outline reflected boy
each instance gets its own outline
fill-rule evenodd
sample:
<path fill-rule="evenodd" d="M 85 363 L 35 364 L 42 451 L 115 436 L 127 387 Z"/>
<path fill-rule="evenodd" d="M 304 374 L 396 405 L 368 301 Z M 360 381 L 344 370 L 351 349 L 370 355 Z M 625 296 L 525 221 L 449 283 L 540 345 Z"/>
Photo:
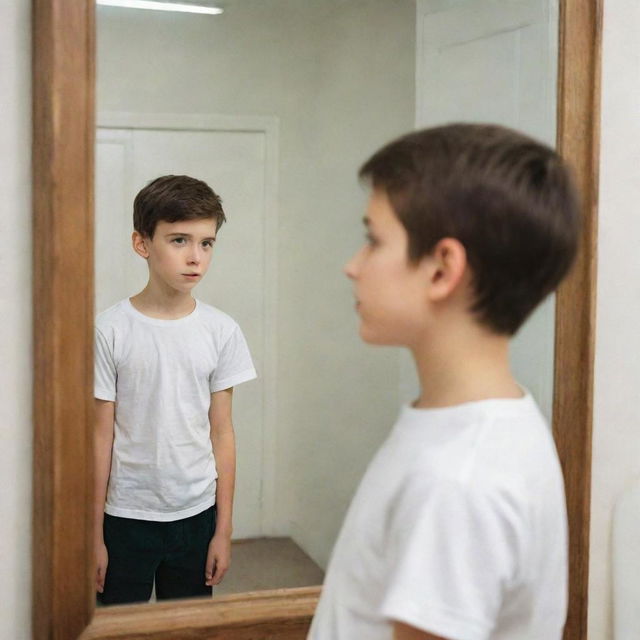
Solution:
<path fill-rule="evenodd" d="M 313 640 L 561 640 L 567 606 L 567 520 L 562 475 L 551 432 L 530 394 L 516 383 L 509 368 L 508 342 L 536 306 L 558 286 L 573 261 L 578 240 L 580 211 L 568 171 L 554 151 L 514 131 L 487 125 L 450 125 L 409 134 L 378 151 L 360 170 L 373 187 L 366 214 L 367 244 L 346 264 L 346 275 L 353 281 L 361 336 L 367 343 L 406 346 L 413 355 L 420 383 L 420 396 L 409 406 L 403 407 L 392 431 L 369 466 L 349 510 L 333 552 L 319 605 L 308 637 Z"/>
<path fill-rule="evenodd" d="M 140 293 L 122 301 L 98 315 L 95 328 L 96 468 L 95 507 L 96 529 L 96 587 L 102 604 L 148 601 L 155 583 L 157 599 L 211 595 L 212 586 L 220 582 L 230 564 L 233 496 L 235 477 L 235 446 L 232 419 L 232 387 L 256 376 L 246 341 L 237 323 L 223 312 L 194 298 L 191 292 L 208 271 L 218 230 L 225 220 L 220 198 L 203 182 L 190 177 L 170 175 L 154 180 L 135 197 L 133 248 L 148 263 L 149 281 Z"/>

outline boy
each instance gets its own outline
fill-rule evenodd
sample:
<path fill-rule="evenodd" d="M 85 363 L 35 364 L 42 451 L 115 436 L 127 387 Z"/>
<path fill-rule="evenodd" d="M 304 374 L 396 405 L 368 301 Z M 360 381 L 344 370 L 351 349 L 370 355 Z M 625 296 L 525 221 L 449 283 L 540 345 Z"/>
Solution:
<path fill-rule="evenodd" d="M 167 175 L 150 182 L 134 199 L 133 249 L 148 262 L 149 282 L 139 294 L 122 301 L 97 316 L 95 333 L 96 463 L 96 587 L 103 605 L 148 601 L 155 583 L 157 599 L 180 598 L 210 594 L 229 566 L 235 467 L 235 446 L 231 415 L 233 386 L 257 377 L 240 327 L 225 313 L 193 298 L 192 290 L 208 270 L 217 233 L 225 218 L 220 199 L 204 182 L 189 177 Z"/>
<path fill-rule="evenodd" d="M 319 605 L 308 637 L 314 640 L 560 640 L 567 604 L 567 528 L 563 481 L 552 436 L 532 397 L 513 380 L 508 361 L 508 341 L 539 302 L 557 286 L 572 263 L 578 239 L 579 215 L 576 197 L 567 169 L 553 151 L 515 132 L 496 126 L 459 124 L 412 133 L 384 147 L 365 163 L 360 175 L 371 182 L 372 191 L 366 215 L 367 243 L 346 265 L 346 275 L 353 280 L 362 338 L 368 343 L 407 346 L 414 357 L 421 388 L 419 399 L 402 409 L 393 430 L 370 465 L 353 500 L 334 549 Z"/>

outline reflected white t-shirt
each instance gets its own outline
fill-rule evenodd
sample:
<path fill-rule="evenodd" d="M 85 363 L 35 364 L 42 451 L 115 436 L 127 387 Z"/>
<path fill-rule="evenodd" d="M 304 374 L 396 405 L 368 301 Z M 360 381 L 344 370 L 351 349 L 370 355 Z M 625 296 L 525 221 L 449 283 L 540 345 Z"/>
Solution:
<path fill-rule="evenodd" d="M 94 394 L 97 399 L 115 402 L 114 441 L 105 512 L 114 516 L 157 521 L 171 521 L 195 515 L 214 505 L 217 474 L 210 436 L 209 411 L 212 393 L 255 378 L 256 374 L 245 339 L 237 323 L 222 311 L 198 301 L 192 313 L 179 319 L 166 320 L 149 317 L 136 310 L 128 298 L 97 315 L 95 326 L 95 377 Z"/>
<path fill-rule="evenodd" d="M 567 599 L 567 521 L 562 474 L 551 433 L 530 394 L 523 398 L 488 400 L 439 409 L 403 409 L 392 432 L 371 463 L 351 504 L 332 555 L 322 594 L 308 638 L 312 640 L 392 640 L 394 620 L 451 640 L 561 640 L 566 613 Z"/>

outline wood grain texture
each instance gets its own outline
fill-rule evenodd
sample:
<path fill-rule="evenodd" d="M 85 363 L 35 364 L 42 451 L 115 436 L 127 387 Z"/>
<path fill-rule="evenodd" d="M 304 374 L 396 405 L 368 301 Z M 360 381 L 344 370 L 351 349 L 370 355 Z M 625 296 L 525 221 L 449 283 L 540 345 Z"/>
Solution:
<path fill-rule="evenodd" d="M 556 307 L 555 358 L 553 428 L 565 479 L 569 525 L 569 561 L 570 569 L 569 610 L 564 636 L 565 640 L 587 640 L 590 503 L 596 287 L 597 208 L 598 194 L 600 69 L 602 18 L 602 4 L 600 0 L 563 0 L 560 15 L 560 57 L 558 73 L 558 125 L 557 140 L 559 151 L 573 165 L 577 185 L 581 194 L 584 214 L 581 246 L 573 270 L 558 292 Z"/>
<path fill-rule="evenodd" d="M 197 639 L 204 638 L 220 640 L 261 640 L 270 638 L 288 640 L 304 640 L 318 600 L 320 586 L 229 595 L 209 600 L 192 600 L 175 603 L 146 604 L 98 610 L 92 624 L 81 637 L 81 640 L 134 640 L 150 638 L 157 640 Z"/>
<path fill-rule="evenodd" d="M 90 619 L 92 607 L 86 568 L 92 559 L 91 517 L 87 508 L 92 488 L 91 435 L 90 425 L 92 408 L 93 222 L 94 108 L 93 3 L 58 0 L 34 0 L 33 5 L 33 238 L 34 382 L 33 631 L 36 638 L 58 639 L 76 637 Z"/>
<path fill-rule="evenodd" d="M 219 640 L 304 639 L 319 593 L 319 588 L 285 590 L 198 601 L 112 608 L 94 613 L 92 528 L 93 446 L 92 392 L 93 260 L 94 46 L 94 0 L 33 0 L 34 333 L 34 419 L 35 423 L 34 462 L 33 632 L 36 640 L 82 640 L 213 638 Z M 574 270 L 557 295 L 554 430 L 565 476 L 570 522 L 570 605 L 565 640 L 586 640 L 592 395 L 593 380 L 600 34 L 602 9 L 600 0 L 561 0 L 558 111 L 558 143 L 562 154 L 573 164 L 585 206 L 584 239 Z"/>

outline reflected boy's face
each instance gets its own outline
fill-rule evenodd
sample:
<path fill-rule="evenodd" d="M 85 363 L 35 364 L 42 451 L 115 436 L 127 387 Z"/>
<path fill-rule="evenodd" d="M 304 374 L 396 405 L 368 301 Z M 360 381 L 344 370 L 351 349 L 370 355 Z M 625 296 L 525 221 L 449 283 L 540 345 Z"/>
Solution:
<path fill-rule="evenodd" d="M 134 232 L 134 249 L 148 260 L 150 279 L 165 287 L 181 292 L 188 293 L 203 278 L 209 267 L 216 235 L 216 221 L 212 219 L 197 219 L 170 223 L 165 221 L 158 222 L 153 238 L 145 238 L 136 244 L 136 232 Z"/>
<path fill-rule="evenodd" d="M 367 231 L 367 242 L 353 257 L 344 268 L 346 275 L 353 280 L 357 311 L 360 317 L 360 336 L 368 343 L 411 346 L 422 336 L 428 309 L 426 292 L 428 277 L 425 258 L 415 265 L 408 261 L 408 237 L 407 232 L 394 213 L 386 193 L 380 190 L 374 190 L 370 197 L 364 220 Z"/>

